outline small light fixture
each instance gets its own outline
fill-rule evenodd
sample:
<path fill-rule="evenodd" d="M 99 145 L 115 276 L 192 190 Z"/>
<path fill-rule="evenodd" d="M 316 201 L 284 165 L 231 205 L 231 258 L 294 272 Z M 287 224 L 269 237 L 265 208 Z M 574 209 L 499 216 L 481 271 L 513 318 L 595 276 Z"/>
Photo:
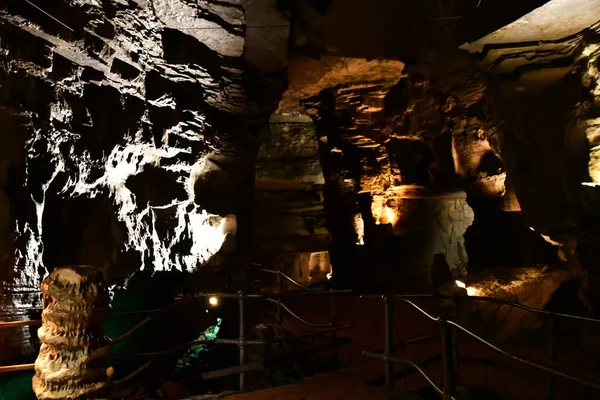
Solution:
<path fill-rule="evenodd" d="M 457 286 L 461 288 L 466 289 L 466 284 L 461 281 L 457 280 L 455 282 Z"/>
<path fill-rule="evenodd" d="M 219 301 L 218 297 L 214 296 L 211 296 L 208 301 L 210 305 L 214 307 L 219 305 Z"/>

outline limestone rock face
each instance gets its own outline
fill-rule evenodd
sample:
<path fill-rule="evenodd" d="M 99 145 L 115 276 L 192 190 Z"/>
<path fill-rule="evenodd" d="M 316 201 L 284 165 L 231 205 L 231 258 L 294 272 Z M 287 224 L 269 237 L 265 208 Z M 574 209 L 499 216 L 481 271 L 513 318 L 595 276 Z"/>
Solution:
<path fill-rule="evenodd" d="M 513 268 L 509 267 L 489 269 L 470 275 L 462 280 L 471 296 L 481 296 L 495 298 L 515 302 L 536 309 L 547 309 L 552 306 L 553 299 L 563 285 L 574 280 L 574 275 L 567 270 L 550 270 L 545 266 Z M 537 338 L 544 338 L 545 332 L 540 330 L 547 322 L 545 316 L 507 305 L 503 305 L 480 301 L 463 300 L 460 307 L 461 324 L 486 337 L 504 341 L 517 340 L 531 340 Z M 443 289 L 447 294 L 451 294 L 456 283 L 452 282 Z M 559 300 L 563 305 L 574 299 L 563 298 Z M 573 309 L 566 312 L 574 313 Z"/>
<path fill-rule="evenodd" d="M 560 252 L 571 268 L 588 288 L 585 297 L 595 304 L 598 284 L 597 251 L 593 250 L 597 245 L 598 205 L 599 199 L 595 182 L 596 170 L 596 120 L 598 112 L 598 27 L 592 26 L 585 34 L 578 36 L 575 55 L 577 61 L 561 79 L 551 81 L 543 91 L 529 90 L 523 86 L 515 88 L 513 81 L 488 87 L 488 100 L 500 119 L 507 122 L 490 135 L 490 142 L 499 154 L 518 199 L 525 223 L 537 232 L 546 236 L 561 247 Z M 539 101 L 540 96 L 544 96 L 544 102 Z"/>
<path fill-rule="evenodd" d="M 455 276 L 493 266 L 551 263 L 559 245 L 564 258 L 589 287 L 596 278 L 593 272 L 598 193 L 598 26 L 585 0 L 539 2 L 530 0 L 508 8 L 492 2 L 380 0 L 379 8 L 361 0 L 298 1 L 250 0 L 55 1 L 40 10 L 21 0 L 9 0 L 0 13 L 0 139 L 0 276 L 7 284 L 34 288 L 48 266 L 92 263 L 105 269 L 108 281 L 125 281 L 136 269 L 193 271 L 206 265 L 240 267 L 249 253 L 294 264 L 331 249 L 331 263 L 360 277 L 370 263 L 392 272 L 387 282 L 401 281 L 423 287 L 430 285 L 432 264 L 445 264 Z M 555 22 L 560 9 L 575 18 L 567 28 Z"/>
<path fill-rule="evenodd" d="M 18 258 L 9 262 L 9 248 L 0 256 L 0 263 L 12 263 L 1 270 L 17 269 L 35 281 L 44 267 L 72 263 L 90 263 L 104 267 L 109 280 L 121 280 L 137 268 L 192 271 L 210 262 L 230 234 L 223 229 L 225 215 L 249 215 L 251 203 L 244 199 L 252 194 L 258 132 L 277 104 L 286 77 L 279 72 L 285 67 L 286 23 L 273 2 L 168 0 L 87 2 L 68 0 L 45 5 L 43 12 L 22 1 L 9 1 L 1 15 L 0 117 L 7 129 L 2 131 L 2 166 L 0 194 L 0 231 L 18 233 Z M 246 29 L 249 18 L 256 26 L 271 25 L 278 35 Z M 246 46 L 269 46 L 272 59 L 265 64 L 264 57 Z M 238 230 L 247 236 L 248 226 Z"/>
<path fill-rule="evenodd" d="M 328 228 L 341 259 L 332 254 L 333 263 L 352 263 L 359 259 L 365 264 L 396 264 L 396 269 L 404 272 L 390 281 L 402 281 L 427 289 L 432 282 L 432 266 L 440 254 L 454 276 L 466 275 L 470 253 L 474 258 L 473 269 L 482 268 L 499 256 L 508 264 L 519 265 L 532 261 L 521 251 L 509 250 L 510 256 L 502 257 L 507 248 L 487 246 L 481 251 L 487 233 L 495 230 L 498 243 L 517 234 L 527 240 L 517 248 L 547 246 L 542 239 L 516 218 L 506 219 L 507 214 L 518 213 L 520 207 L 495 144 L 499 122 L 487 107 L 488 80 L 467 58 L 455 57 L 443 67 L 416 66 L 387 69 L 388 74 L 379 79 L 339 84 L 303 101 L 306 112 L 315 119 L 325 180 L 325 214 Z M 329 79 L 344 75 L 329 72 Z M 355 228 L 358 218 L 362 221 L 361 229 Z M 468 243 L 464 236 L 468 229 L 470 233 Z M 362 253 L 364 258 L 355 256 Z"/>
<path fill-rule="evenodd" d="M 41 347 L 35 366 L 36 373 L 33 379 L 33 389 L 38 399 L 96 399 L 106 395 L 111 374 L 108 364 L 109 341 L 104 334 L 103 326 L 109 311 L 109 301 L 108 289 L 99 270 L 92 267 L 78 266 L 59 267 L 45 278 L 42 284 L 42 290 L 44 297 L 44 309 L 42 315 L 42 326 L 38 331 Z"/>

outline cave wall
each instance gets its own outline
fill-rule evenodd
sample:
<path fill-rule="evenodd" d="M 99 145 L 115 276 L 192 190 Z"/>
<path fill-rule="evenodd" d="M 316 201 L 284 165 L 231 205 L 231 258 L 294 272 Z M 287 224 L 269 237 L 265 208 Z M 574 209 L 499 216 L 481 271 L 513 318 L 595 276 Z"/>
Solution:
<path fill-rule="evenodd" d="M 363 80 L 358 83 L 341 83 L 303 101 L 306 110 L 315 120 L 325 178 L 325 208 L 327 225 L 332 235 L 332 261 L 334 265 L 351 265 L 341 278 L 346 284 L 373 279 L 372 286 L 378 289 L 387 282 L 393 288 L 429 289 L 430 285 L 439 283 L 440 270 L 448 269 L 457 277 L 491 266 L 532 264 L 554 262 L 556 249 L 524 223 L 512 181 L 508 178 L 500 153 L 489 138 L 495 135 L 501 122 L 491 111 L 486 98 L 488 79 L 467 57 L 456 55 L 445 66 L 418 65 L 406 67 L 378 80 Z"/>
<path fill-rule="evenodd" d="M 561 79 L 554 79 L 542 86 L 532 87 L 521 81 L 507 80 L 489 88 L 489 99 L 506 124 L 495 133 L 491 140 L 500 153 L 508 172 L 513 178 L 514 187 L 520 203 L 524 220 L 531 229 L 544 235 L 548 241 L 560 247 L 559 254 L 582 281 L 584 289 L 582 294 L 590 308 L 598 304 L 599 282 L 597 247 L 598 202 L 596 177 L 597 161 L 595 154 L 598 111 L 598 29 L 596 25 L 578 37 L 572 58 L 573 65 Z M 551 67 L 546 76 L 553 76 Z M 543 96 L 544 102 L 538 101 Z"/>
<path fill-rule="evenodd" d="M 41 276 L 59 264 L 90 264 L 102 267 L 110 282 L 121 282 L 138 269 L 192 271 L 203 265 L 240 266 L 251 240 L 254 173 L 260 138 L 285 86 L 285 58 L 289 25 L 272 2 L 159 0 L 135 2 L 114 1 L 106 2 L 65 0 L 46 5 L 43 12 L 22 1 L 8 1 L 0 17 L 0 100 L 2 124 L 1 223 L 2 236 L 0 273 L 6 285 L 13 284 L 36 290 Z M 250 25 L 267 28 L 251 30 Z"/>
<path fill-rule="evenodd" d="M 552 252 L 539 234 L 556 235 L 570 225 L 545 220 L 577 205 L 579 195 L 593 197 L 593 189 L 575 183 L 586 168 L 576 162 L 564 188 L 553 190 L 560 166 L 545 155 L 533 167 L 527 154 L 545 146 L 555 153 L 561 147 L 559 114 L 572 110 L 573 147 L 586 148 L 580 131 L 593 138 L 594 112 L 573 104 L 584 95 L 554 89 L 553 117 L 538 125 L 547 109 L 530 105 L 542 96 L 513 83 L 495 90 L 486 76 L 456 46 L 463 36 L 452 16 L 459 14 L 470 20 L 476 18 L 474 5 L 428 1 L 423 3 L 387 2 L 376 9 L 363 2 L 348 3 L 332 0 L 321 7 L 303 0 L 285 5 L 274 0 L 220 2 L 176 0 L 128 2 L 60 1 L 48 7 L 47 14 L 17 0 L 8 2 L 1 17 L 3 135 L 11 146 L 2 169 L 2 227 L 7 232 L 1 261 L 25 280 L 61 263 L 102 264 L 112 281 L 122 279 L 138 268 L 192 270 L 200 264 L 241 264 L 254 244 L 256 253 L 334 250 L 333 262 L 353 264 L 356 273 L 372 262 L 409 273 L 410 267 L 398 268 L 397 264 L 417 265 L 404 281 L 431 282 L 431 260 L 440 253 L 456 275 L 487 266 L 551 261 Z M 474 30 L 483 34 L 542 4 L 532 1 Z M 480 57 L 479 68 L 510 61 L 511 55 L 489 52 L 489 44 L 474 44 L 494 60 Z M 560 62 L 582 53 L 581 35 L 568 39 Z M 550 144 L 519 134 L 518 130 L 552 132 Z M 572 87 L 590 86 L 594 73 L 578 74 Z M 279 114 L 304 121 L 268 122 L 276 107 Z M 422 24 L 398 24 L 395 15 L 405 15 Z M 526 191 L 548 190 L 545 203 Z M 290 90 L 283 93 L 289 59 Z M 314 151 L 318 146 L 323 173 L 322 180 Z M 402 40 L 378 40 L 394 31 Z M 533 45 L 522 48 L 516 68 Z M 560 156 L 578 157 L 571 148 Z M 365 22 L 350 34 L 358 18 Z M 493 43 L 494 49 L 506 49 L 505 43 Z M 305 123 L 306 115 L 313 117 L 315 126 Z M 253 224 L 257 229 L 256 241 L 251 240 Z M 486 5 L 481 13 L 490 14 L 493 7 Z M 523 109 L 531 111 L 524 122 Z"/>

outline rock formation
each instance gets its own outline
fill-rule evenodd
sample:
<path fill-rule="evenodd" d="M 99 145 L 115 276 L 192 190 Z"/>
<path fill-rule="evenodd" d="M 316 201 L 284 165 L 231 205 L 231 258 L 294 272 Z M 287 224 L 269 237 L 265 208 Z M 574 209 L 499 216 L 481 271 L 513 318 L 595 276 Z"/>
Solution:
<path fill-rule="evenodd" d="M 496 295 L 546 307 L 569 279 L 568 296 L 577 291 L 592 315 L 600 305 L 600 57 L 600 2 L 596 0 L 516 0 L 512 2 L 453 0 L 304 0 L 6 0 L 0 7 L 0 313 L 7 321 L 39 318 L 39 285 L 44 276 L 47 294 L 58 299 L 44 310 L 43 346 L 37 366 L 36 391 L 52 397 L 57 384 L 48 369 L 70 369 L 74 375 L 58 376 L 77 390 L 102 390 L 106 381 L 105 364 L 89 369 L 96 386 L 71 382 L 85 377 L 84 366 L 93 349 L 105 346 L 99 330 L 81 343 L 87 354 L 51 360 L 63 332 L 49 326 L 60 314 L 63 290 L 81 290 L 86 306 L 82 319 L 64 327 L 81 340 L 85 323 L 99 323 L 92 308 L 93 296 L 84 280 L 97 278 L 80 269 L 55 269 L 63 264 L 99 266 L 109 285 L 125 285 L 136 271 L 201 271 L 206 274 L 183 274 L 189 290 L 213 290 L 246 290 L 250 283 L 244 268 L 249 261 L 282 270 L 305 284 L 333 282 L 333 286 L 374 292 L 436 289 L 453 278 L 478 279 Z M 2 343 L 13 343 L 10 351 L 0 347 L 0 361 L 8 363 L 34 352 L 27 328 L 2 331 Z M 528 283 L 511 292 L 520 279 L 519 271 L 527 271 Z M 497 308 L 480 312 L 485 321 L 495 320 Z M 77 284 L 61 286 L 73 273 Z M 69 307 L 65 318 L 76 319 Z M 540 321 L 526 322 L 533 330 Z"/>
<path fill-rule="evenodd" d="M 436 265 L 449 269 L 456 276 L 490 267 L 556 263 L 557 250 L 586 286 L 591 303 L 600 283 L 596 260 L 597 216 L 598 47 L 597 2 L 590 0 L 529 0 L 507 8 L 491 2 L 382 0 L 379 8 L 361 0 L 296 1 L 256 0 L 165 0 L 127 1 L 61 0 L 48 5 L 12 0 L 0 12 L 0 119 L 3 123 L 0 174 L 0 278 L 14 287 L 35 288 L 40 278 L 59 264 L 91 264 L 101 266 L 110 282 L 123 282 L 137 269 L 194 271 L 205 265 L 239 272 L 248 258 L 277 267 L 288 263 L 291 271 L 308 270 L 311 257 L 329 250 L 335 278 L 342 287 L 380 274 L 391 287 L 429 288 Z M 566 29 L 558 23 L 562 11 L 569 12 L 573 22 Z"/>
<path fill-rule="evenodd" d="M 285 19 L 276 21 L 280 38 L 268 37 L 274 57 L 243 51 L 247 43 L 268 43 L 263 35 L 246 33 L 247 24 L 265 24 L 264 18 L 272 14 L 271 23 L 279 15 L 270 2 L 254 2 L 252 10 L 268 9 L 262 13 L 246 13 L 244 1 L 216 2 L 159 1 L 139 2 L 64 1 L 38 8 L 29 3 L 9 2 L 2 15 L 2 106 L 4 118 L 9 124 L 7 143 L 16 149 L 4 165 L 5 193 L 7 231 L 16 231 L 23 242 L 15 264 L 23 277 L 35 277 L 43 268 L 66 263 L 89 263 L 103 267 L 111 281 L 123 279 L 133 271 L 125 265 L 154 270 L 195 270 L 219 251 L 226 237 L 237 233 L 226 228 L 223 218 L 244 220 L 250 212 L 251 202 L 243 200 L 252 193 L 254 165 L 258 148 L 257 137 L 275 106 L 282 83 L 278 48 L 287 38 Z M 56 235 L 65 230 L 71 233 L 68 237 Z M 37 247 L 30 255 L 23 251 Z M 249 229 L 242 224 L 240 234 Z"/>
<path fill-rule="evenodd" d="M 33 389 L 37 398 L 41 400 L 97 399 L 107 395 L 109 378 L 112 374 L 108 364 L 108 355 L 110 341 L 104 334 L 104 324 L 110 308 L 108 289 L 99 270 L 93 267 L 78 266 L 58 267 L 43 280 L 42 289 L 44 300 L 44 309 L 42 315 L 42 327 L 38 330 L 41 346 L 35 365 L 36 374 L 33 379 Z"/>

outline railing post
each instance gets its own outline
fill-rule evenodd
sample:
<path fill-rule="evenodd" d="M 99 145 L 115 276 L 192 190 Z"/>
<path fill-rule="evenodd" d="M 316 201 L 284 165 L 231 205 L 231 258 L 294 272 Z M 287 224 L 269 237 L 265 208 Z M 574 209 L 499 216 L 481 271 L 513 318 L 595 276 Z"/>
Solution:
<path fill-rule="evenodd" d="M 393 321 L 393 313 L 394 307 L 393 296 L 389 295 L 385 295 L 383 299 L 384 300 L 385 314 L 385 347 L 384 352 L 385 360 L 384 358 L 385 366 L 385 387 L 388 392 L 388 398 L 391 398 L 394 387 L 394 364 L 389 357 L 393 357 L 394 351 L 393 344 L 394 340 Z"/>
<path fill-rule="evenodd" d="M 552 362 L 555 358 L 555 347 L 556 349 L 555 340 L 555 317 L 553 313 L 550 313 L 548 322 L 547 327 L 547 333 L 548 355 L 548 361 Z M 554 376 L 550 373 L 547 378 L 547 398 L 550 400 L 554 400 L 555 389 L 555 385 Z"/>
<path fill-rule="evenodd" d="M 239 314 L 239 337 L 238 341 L 239 353 L 239 365 L 243 368 L 245 364 L 246 360 L 246 348 L 245 325 L 245 293 L 242 291 L 238 292 Z M 240 392 L 245 392 L 245 372 L 240 370 L 239 379 L 239 388 Z"/>
<path fill-rule="evenodd" d="M 454 371 L 453 352 L 452 334 L 453 328 L 448 322 L 447 318 L 445 316 L 441 316 L 439 322 L 442 335 L 443 357 L 444 378 L 443 399 L 446 400 L 451 400 L 454 396 L 456 392 L 456 383 Z"/>
<path fill-rule="evenodd" d="M 454 373 L 456 386 L 459 384 L 460 370 L 460 333 L 458 329 L 452 329 L 452 346 L 453 350 L 452 354 Z M 455 323 L 460 324 L 460 298 L 455 296 L 452 300 L 453 304 L 453 318 Z"/>
<path fill-rule="evenodd" d="M 277 301 L 278 299 L 276 311 L 277 324 L 281 327 L 282 327 L 283 321 L 283 311 L 281 305 L 282 298 L 278 296 Z M 281 274 L 281 271 L 278 271 L 277 276 L 278 293 L 281 294 L 283 293 L 283 282 Z"/>
<path fill-rule="evenodd" d="M 330 306 L 330 327 L 333 329 L 337 324 L 336 305 L 336 296 L 332 291 L 330 301 L 331 301 Z M 333 360 L 336 355 L 336 349 L 335 345 L 337 334 L 336 336 L 336 331 L 332 330 L 331 335 L 331 341 L 332 345 L 331 356 Z"/>

